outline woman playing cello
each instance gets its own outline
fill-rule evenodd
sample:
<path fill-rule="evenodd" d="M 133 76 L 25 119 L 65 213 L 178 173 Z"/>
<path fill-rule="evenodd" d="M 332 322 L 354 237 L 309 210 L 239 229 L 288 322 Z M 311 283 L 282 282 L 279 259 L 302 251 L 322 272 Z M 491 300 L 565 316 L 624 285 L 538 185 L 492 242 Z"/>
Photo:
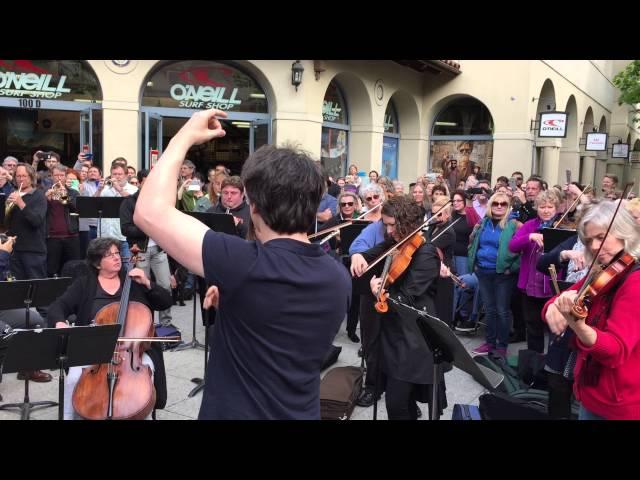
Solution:
<path fill-rule="evenodd" d="M 76 315 L 75 326 L 83 326 L 92 324 L 100 310 L 112 303 L 120 301 L 121 295 L 126 273 L 119 251 L 119 241 L 113 238 L 103 237 L 91 241 L 87 250 L 88 275 L 77 278 L 64 294 L 49 307 L 48 318 L 50 327 L 63 328 L 68 326 L 67 320 L 71 314 Z M 172 300 L 170 293 L 149 280 L 140 269 L 134 268 L 128 273 L 132 280 L 130 296 L 131 301 L 139 302 L 155 310 L 163 310 L 171 306 Z M 153 343 L 151 348 L 143 356 L 143 363 L 155 370 L 154 379 L 157 387 L 162 386 L 157 382 L 164 381 L 164 365 L 162 359 L 162 352 L 157 343 Z M 71 367 L 66 378 L 64 419 L 74 419 L 71 397 L 82 372 L 82 367 Z"/>

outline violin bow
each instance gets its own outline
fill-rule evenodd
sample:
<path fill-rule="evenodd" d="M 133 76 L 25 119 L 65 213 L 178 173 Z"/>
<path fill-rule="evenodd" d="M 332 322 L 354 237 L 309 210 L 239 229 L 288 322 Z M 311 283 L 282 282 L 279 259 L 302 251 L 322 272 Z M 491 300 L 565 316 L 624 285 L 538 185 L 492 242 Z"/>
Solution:
<path fill-rule="evenodd" d="M 587 190 L 591 188 L 591 184 L 587 184 L 584 188 L 580 194 L 574 201 L 572 204 L 565 212 L 558 221 L 554 223 L 553 228 L 557 228 L 561 223 L 569 212 L 575 207 L 582 196 L 584 194 L 588 191 Z"/>
<path fill-rule="evenodd" d="M 619 210 L 623 202 L 618 200 L 616 209 L 612 218 L 609 224 L 605 234 L 601 242 L 598 250 L 594 256 L 588 271 L 585 277 L 589 279 L 592 272 L 597 261 L 599 255 L 604 245 Z M 582 299 L 586 290 L 589 285 L 590 281 L 585 281 L 580 289 L 578 293 L 578 299 Z M 635 184 L 631 182 L 627 183 L 623 192 L 622 197 L 623 197 L 627 194 L 631 187 Z"/>
<path fill-rule="evenodd" d="M 548 268 L 550 275 L 556 294 L 558 295 L 561 293 L 557 281 L 557 274 L 555 266 L 556 265 L 552 263 Z"/>
<path fill-rule="evenodd" d="M 432 219 L 437 218 L 436 215 L 453 201 L 450 200 L 442 206 L 433 216 L 424 222 L 417 228 L 400 241 L 391 247 L 385 252 L 378 257 L 375 261 L 368 266 L 366 270 L 362 273 L 363 275 L 371 269 L 387 256 L 400 247 L 415 234 L 422 230 L 424 227 L 429 226 Z"/>

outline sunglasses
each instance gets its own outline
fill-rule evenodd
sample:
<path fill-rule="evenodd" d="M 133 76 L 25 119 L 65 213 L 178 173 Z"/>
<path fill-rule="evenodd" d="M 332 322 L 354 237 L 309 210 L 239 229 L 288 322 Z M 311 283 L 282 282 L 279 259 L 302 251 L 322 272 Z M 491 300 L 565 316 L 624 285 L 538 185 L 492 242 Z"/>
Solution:
<path fill-rule="evenodd" d="M 365 200 L 370 202 L 371 201 L 375 199 L 376 200 L 377 200 L 381 197 L 379 195 L 375 194 L 371 197 L 366 197 Z"/>
<path fill-rule="evenodd" d="M 507 202 L 495 202 L 491 205 L 493 206 L 500 207 L 506 207 L 510 204 Z"/>
<path fill-rule="evenodd" d="M 345 206 L 352 207 L 354 204 L 354 202 L 341 202 L 340 205 L 342 207 L 347 207 Z"/>

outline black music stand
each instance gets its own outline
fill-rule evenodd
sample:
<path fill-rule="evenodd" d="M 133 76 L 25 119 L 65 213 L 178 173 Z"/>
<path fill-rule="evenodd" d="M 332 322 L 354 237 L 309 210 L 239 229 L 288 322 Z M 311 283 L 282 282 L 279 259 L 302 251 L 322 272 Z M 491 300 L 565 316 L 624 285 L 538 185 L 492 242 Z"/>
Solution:
<path fill-rule="evenodd" d="M 71 277 L 57 277 L 49 279 L 22 280 L 7 282 L 0 282 L 0 310 L 25 308 L 25 328 L 30 329 L 30 308 L 45 307 L 49 305 L 63 293 L 71 283 Z M 44 408 L 57 405 L 54 401 L 29 402 L 29 376 L 26 374 L 24 399 L 23 403 L 16 403 L 0 405 L 0 410 L 16 408 L 21 411 L 21 419 L 28 419 L 30 411 L 39 408 Z M 28 350 L 27 354 L 34 353 Z"/>
<path fill-rule="evenodd" d="M 544 250 L 543 250 L 544 254 L 549 252 L 558 245 L 569 238 L 577 234 L 577 230 L 550 228 L 543 228 L 542 230 Z"/>
<path fill-rule="evenodd" d="M 431 420 L 439 420 L 439 407 L 438 374 L 444 362 L 451 363 L 461 370 L 471 375 L 473 379 L 487 389 L 493 391 L 503 381 L 504 376 L 476 363 L 450 327 L 444 322 L 430 315 L 426 312 L 416 309 L 389 296 L 389 301 L 401 308 L 409 310 L 418 315 L 416 321 L 426 342 L 434 357 Z"/>
<path fill-rule="evenodd" d="M 120 218 L 120 207 L 125 198 L 126 197 L 90 197 L 78 196 L 76 202 L 77 210 L 80 218 L 98 218 L 98 237 L 101 237 L 101 219 L 106 218 Z"/>
<path fill-rule="evenodd" d="M 188 393 L 188 398 L 191 398 L 201 391 L 205 386 L 207 371 L 208 364 L 209 342 L 209 330 L 211 314 L 212 308 L 210 307 L 205 314 L 205 340 L 204 353 L 205 351 L 204 360 L 204 373 L 203 378 L 194 378 L 190 380 L 197 385 Z"/>
<path fill-rule="evenodd" d="M 198 212 L 184 212 L 188 215 L 198 220 L 212 230 L 222 233 L 226 233 L 232 235 L 237 235 L 237 231 L 233 217 L 231 214 Z M 193 302 L 192 335 L 192 341 L 180 345 L 173 349 L 173 351 L 179 351 L 190 348 L 202 348 L 206 350 L 205 346 L 198 341 L 196 337 L 196 306 L 198 293 L 198 289 L 194 285 Z"/>
<path fill-rule="evenodd" d="M 69 367 L 108 363 L 112 358 L 120 328 L 118 324 L 95 326 L 84 326 L 65 328 L 50 328 L 38 330 L 15 330 L 0 341 L 10 343 L 3 366 L 3 371 L 10 373 L 24 370 L 59 369 L 59 383 L 58 419 L 63 420 L 64 404 L 64 381 L 65 369 Z M 23 419 L 28 419 L 28 411 L 26 418 L 23 411 Z"/>

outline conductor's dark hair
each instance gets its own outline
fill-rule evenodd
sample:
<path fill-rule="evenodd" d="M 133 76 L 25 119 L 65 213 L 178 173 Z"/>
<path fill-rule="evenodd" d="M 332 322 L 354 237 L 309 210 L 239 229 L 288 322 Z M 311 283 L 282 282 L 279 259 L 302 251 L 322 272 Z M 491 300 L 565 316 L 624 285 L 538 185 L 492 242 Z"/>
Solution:
<path fill-rule="evenodd" d="M 88 245 L 86 262 L 88 266 L 94 274 L 98 275 L 98 268 L 104 255 L 109 251 L 112 245 L 115 245 L 120 250 L 120 241 L 111 237 L 101 237 L 91 240 Z"/>
<path fill-rule="evenodd" d="M 308 154 L 289 147 L 277 147 L 270 145 L 265 145 L 254 152 L 245 162 L 241 175 L 249 203 L 253 206 L 269 228 L 280 234 L 289 234 L 307 232 L 314 223 L 321 198 L 325 189 L 322 172 Z"/>

